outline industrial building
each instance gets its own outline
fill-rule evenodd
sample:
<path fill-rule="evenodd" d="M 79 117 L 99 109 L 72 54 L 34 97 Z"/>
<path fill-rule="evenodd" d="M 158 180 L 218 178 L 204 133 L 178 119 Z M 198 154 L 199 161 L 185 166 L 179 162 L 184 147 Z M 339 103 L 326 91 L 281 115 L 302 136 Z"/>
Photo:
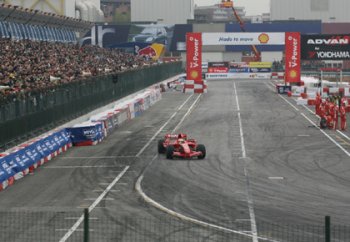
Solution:
<path fill-rule="evenodd" d="M 326 23 L 329 22 L 350 22 L 350 17 L 349 13 L 350 5 L 350 1 L 348 0 L 287 0 L 271 0 L 270 4 L 271 16 L 270 15 L 271 20 L 321 20 Z"/>
<path fill-rule="evenodd" d="M 144 23 L 146 22 L 151 23 L 174 24 L 186 24 L 188 20 L 194 20 L 194 0 L 178 0 L 174 1 L 154 0 L 131 0 L 131 21 L 135 23 Z"/>

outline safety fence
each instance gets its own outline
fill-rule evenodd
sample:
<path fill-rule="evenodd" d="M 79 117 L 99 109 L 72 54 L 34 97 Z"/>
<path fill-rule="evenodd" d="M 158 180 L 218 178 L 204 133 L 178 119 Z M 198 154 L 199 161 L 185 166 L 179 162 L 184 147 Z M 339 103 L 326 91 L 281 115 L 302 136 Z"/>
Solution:
<path fill-rule="evenodd" d="M 47 93 L 33 93 L 30 97 L 9 102 L 9 103 L 0 105 L 0 150 L 4 150 L 22 141 L 38 135 L 43 132 L 104 105 L 127 96 L 177 74 L 181 73 L 181 62 L 176 63 L 168 63 L 122 73 L 97 77 L 91 77 L 81 81 L 63 85 Z"/>
<path fill-rule="evenodd" d="M 12 211 L 0 212 L 0 241 L 22 242 L 39 241 L 52 242 L 50 241 L 93 242 L 97 241 L 100 242 L 108 241 L 119 242 L 180 242 L 204 241 L 219 242 L 249 242 L 253 241 L 308 242 L 343 242 L 350 241 L 350 227 L 346 226 L 338 226 L 330 225 L 328 235 L 326 226 L 321 224 L 317 225 L 283 225 L 283 223 L 273 224 L 265 222 L 257 222 L 257 232 L 254 236 L 251 232 L 249 221 L 230 221 L 215 223 L 220 225 L 216 227 L 203 226 L 184 221 L 166 215 L 158 216 L 140 217 L 136 214 L 133 216 L 112 216 L 111 211 L 107 208 L 100 208 L 96 212 L 94 211 L 84 219 L 84 213 L 81 211 L 37 211 L 34 209 L 31 211 Z M 81 223 L 77 222 L 81 218 Z"/>

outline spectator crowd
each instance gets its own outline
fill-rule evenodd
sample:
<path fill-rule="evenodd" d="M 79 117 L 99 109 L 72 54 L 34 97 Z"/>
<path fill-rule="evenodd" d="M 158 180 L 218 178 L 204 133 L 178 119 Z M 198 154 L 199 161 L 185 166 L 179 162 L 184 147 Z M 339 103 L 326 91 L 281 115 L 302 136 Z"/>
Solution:
<path fill-rule="evenodd" d="M 147 65 L 146 61 L 141 57 L 126 53 L 116 49 L 104 49 L 97 46 L 81 46 L 72 44 L 45 42 L 37 42 L 28 40 L 14 41 L 7 39 L 0 39 L 0 105 L 6 103 L 25 98 L 29 96 L 50 91 L 61 85 L 72 82 L 80 81 L 89 76 L 96 76 L 114 73 L 118 73 L 133 69 L 141 68 L 142 66 Z"/>

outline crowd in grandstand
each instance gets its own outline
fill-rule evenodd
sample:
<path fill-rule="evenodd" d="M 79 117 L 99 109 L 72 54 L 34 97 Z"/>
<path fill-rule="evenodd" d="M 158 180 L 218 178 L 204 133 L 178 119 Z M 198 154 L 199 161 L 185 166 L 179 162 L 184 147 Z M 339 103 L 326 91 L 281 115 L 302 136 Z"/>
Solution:
<path fill-rule="evenodd" d="M 104 49 L 97 46 L 85 46 L 81 47 L 78 45 L 62 43 L 32 41 L 28 40 L 13 41 L 9 39 L 0 39 L 0 104 L 24 98 L 39 92 L 44 93 L 52 90 L 58 86 L 67 83 L 79 81 L 89 76 L 96 76 L 114 73 L 122 72 L 127 70 L 139 68 L 146 64 L 144 60 L 140 57 L 117 50 Z"/>

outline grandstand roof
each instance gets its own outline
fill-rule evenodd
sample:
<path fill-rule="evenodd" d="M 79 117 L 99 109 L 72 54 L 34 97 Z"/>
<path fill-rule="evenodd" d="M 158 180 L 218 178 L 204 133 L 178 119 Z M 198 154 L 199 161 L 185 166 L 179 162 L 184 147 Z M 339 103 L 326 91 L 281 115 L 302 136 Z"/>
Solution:
<path fill-rule="evenodd" d="M 4 3 L 0 5 L 0 20 L 5 21 L 21 23 L 26 23 L 34 25 L 42 25 L 59 28 L 64 28 L 78 32 L 85 32 L 89 30 L 94 24 L 94 23 L 82 20 L 55 14 L 51 13 L 43 12 L 39 10 L 29 9 L 14 5 L 10 5 Z"/>

